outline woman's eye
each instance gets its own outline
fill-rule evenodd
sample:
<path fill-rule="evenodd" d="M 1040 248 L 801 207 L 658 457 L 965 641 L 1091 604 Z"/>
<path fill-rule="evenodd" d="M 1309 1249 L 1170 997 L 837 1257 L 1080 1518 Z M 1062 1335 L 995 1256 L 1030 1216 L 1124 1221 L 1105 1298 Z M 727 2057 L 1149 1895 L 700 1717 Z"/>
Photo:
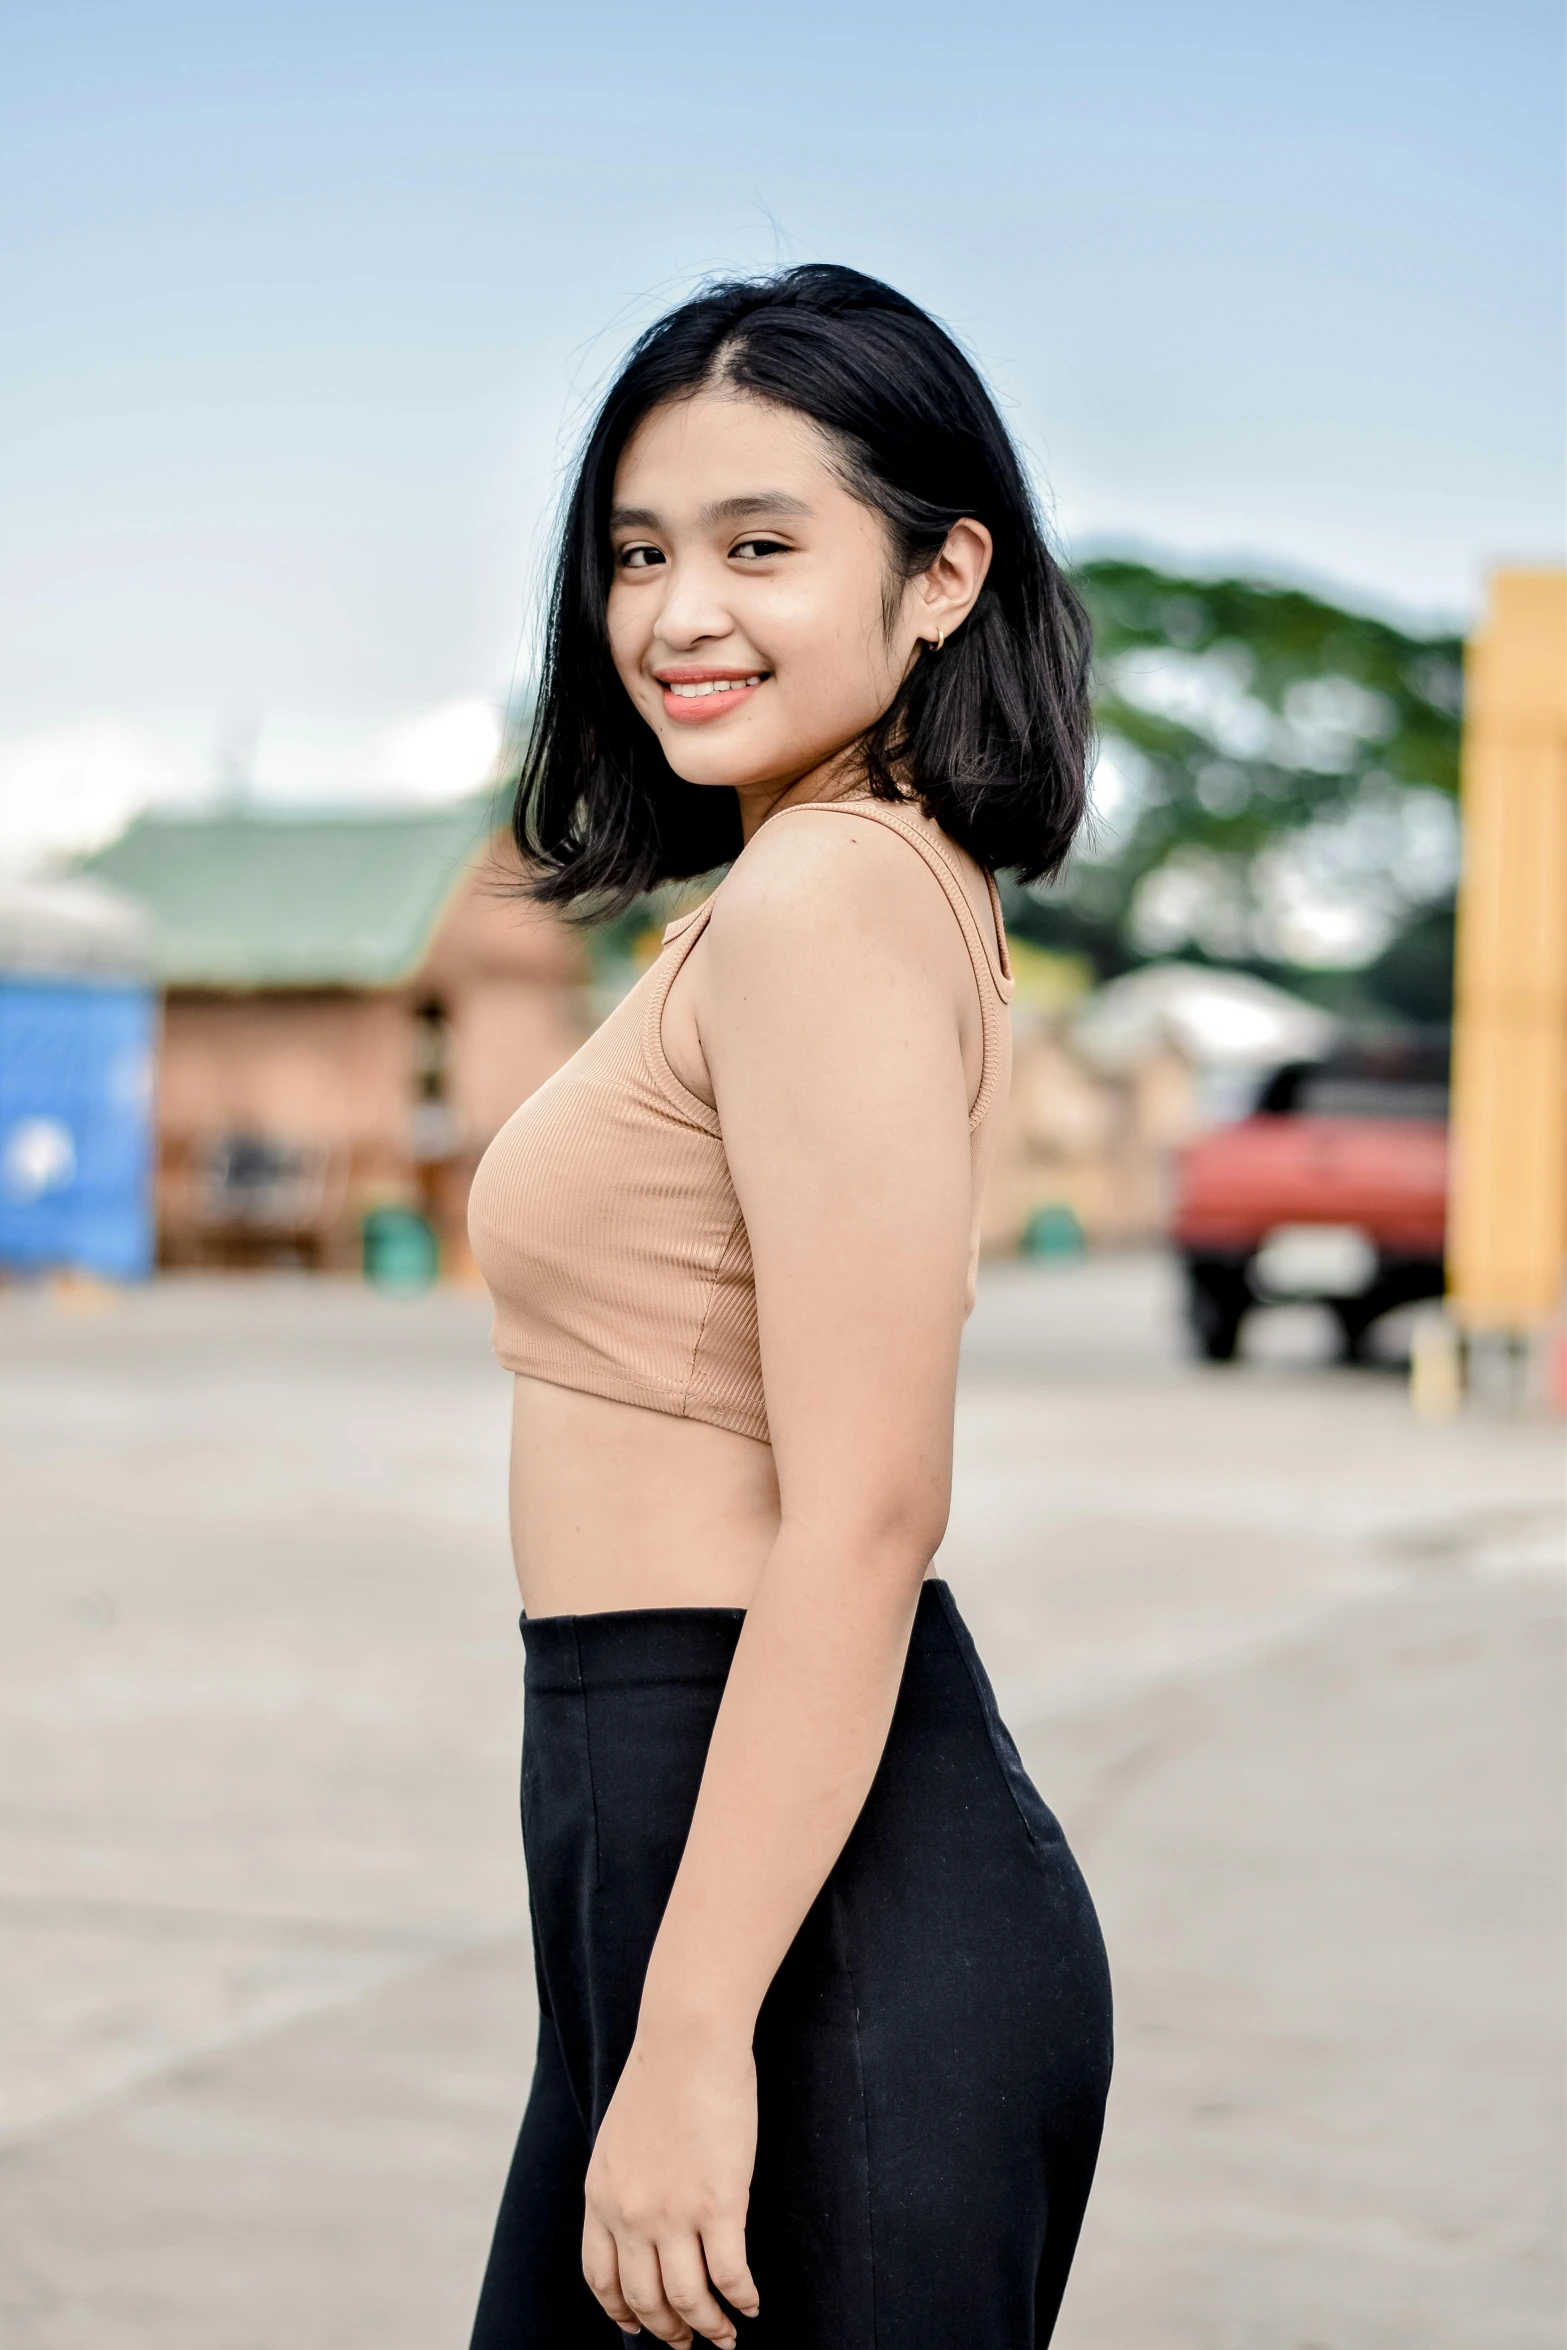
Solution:
<path fill-rule="evenodd" d="M 748 560 L 757 560 L 791 551 L 784 543 L 767 537 L 753 536 L 737 543 L 731 551 L 732 556 L 743 557 Z"/>
<path fill-rule="evenodd" d="M 654 546 L 638 544 L 622 548 L 618 553 L 617 562 L 621 568 L 645 568 L 664 563 L 665 558 L 661 550 Z"/>

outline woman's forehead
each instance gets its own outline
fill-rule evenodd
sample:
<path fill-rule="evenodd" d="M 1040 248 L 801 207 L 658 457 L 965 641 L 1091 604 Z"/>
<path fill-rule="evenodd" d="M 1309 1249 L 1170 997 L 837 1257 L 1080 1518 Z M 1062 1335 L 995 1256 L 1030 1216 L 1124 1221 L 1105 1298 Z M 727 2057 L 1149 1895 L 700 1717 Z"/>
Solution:
<path fill-rule="evenodd" d="M 676 501 L 682 509 L 726 505 L 739 501 L 792 500 L 813 508 L 837 486 L 824 434 L 799 412 L 737 391 L 702 391 L 652 409 L 630 437 L 616 468 L 614 506 L 645 508 Z"/>

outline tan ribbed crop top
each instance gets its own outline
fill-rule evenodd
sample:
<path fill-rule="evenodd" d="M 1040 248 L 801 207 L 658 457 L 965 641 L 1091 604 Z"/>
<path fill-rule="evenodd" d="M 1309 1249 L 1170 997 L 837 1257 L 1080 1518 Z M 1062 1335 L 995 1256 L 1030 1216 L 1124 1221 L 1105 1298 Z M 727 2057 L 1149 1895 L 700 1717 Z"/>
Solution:
<path fill-rule="evenodd" d="M 685 1088 L 663 1053 L 662 1019 L 671 984 L 706 927 L 713 900 L 669 925 L 659 957 L 575 1056 L 523 1102 L 486 1151 L 471 1187 L 469 1226 L 474 1253 L 494 1298 L 494 1349 L 507 1368 L 560 1386 L 710 1423 L 765 1441 L 768 1435 L 750 1246 L 727 1163 L 718 1113 Z M 994 881 L 989 882 L 996 938 L 986 943 L 941 831 L 917 809 L 859 797 L 801 805 L 837 810 L 884 825 L 910 843 L 939 882 L 964 933 L 980 996 L 984 1060 L 969 1119 L 974 1166 L 974 1251 L 985 1166 L 987 1114 L 1009 1081 L 1011 980 Z"/>

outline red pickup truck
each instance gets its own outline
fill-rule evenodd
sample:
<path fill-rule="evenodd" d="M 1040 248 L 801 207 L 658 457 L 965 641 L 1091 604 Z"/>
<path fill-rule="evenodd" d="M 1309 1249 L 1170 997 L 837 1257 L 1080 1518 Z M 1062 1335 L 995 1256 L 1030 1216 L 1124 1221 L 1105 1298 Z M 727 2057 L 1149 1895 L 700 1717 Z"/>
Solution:
<path fill-rule="evenodd" d="M 1445 1049 L 1419 1046 L 1343 1053 L 1320 1063 L 1292 1063 L 1270 1078 L 1252 1115 L 1200 1137 L 1179 1162 L 1173 1236 L 1186 1267 L 1188 1320 L 1195 1349 L 1210 1361 L 1233 1359 L 1246 1314 L 1257 1305 L 1308 1299 L 1328 1304 L 1338 1321 L 1343 1359 L 1362 1360 L 1371 1325 L 1394 1307 L 1442 1294 L 1447 1191 L 1447 1079 Z"/>

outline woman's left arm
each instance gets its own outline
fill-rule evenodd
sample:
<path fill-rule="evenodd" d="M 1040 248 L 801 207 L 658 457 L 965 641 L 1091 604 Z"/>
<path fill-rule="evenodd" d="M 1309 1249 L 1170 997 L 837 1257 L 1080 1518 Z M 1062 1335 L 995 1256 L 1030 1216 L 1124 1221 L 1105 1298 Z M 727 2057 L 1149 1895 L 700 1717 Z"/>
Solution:
<path fill-rule="evenodd" d="M 979 1016 L 963 937 L 922 863 L 880 825 L 802 813 L 763 833 L 728 879 L 705 936 L 697 1017 L 754 1262 L 766 1394 L 782 1504 L 780 1530 L 750 1605 L 720 1708 L 688 1840 L 647 1973 L 635 2045 L 600 2131 L 588 2176 L 584 2271 L 610 2315 L 673 2342 L 734 2338 L 711 2284 L 745 2315 L 757 2307 L 743 2242 L 755 2142 L 754 2029 L 762 1997 L 862 1808 L 887 1738 L 920 1585 L 947 1522 L 957 1356 L 965 1306 L 971 1214 L 965 1022 L 972 1056 Z"/>

